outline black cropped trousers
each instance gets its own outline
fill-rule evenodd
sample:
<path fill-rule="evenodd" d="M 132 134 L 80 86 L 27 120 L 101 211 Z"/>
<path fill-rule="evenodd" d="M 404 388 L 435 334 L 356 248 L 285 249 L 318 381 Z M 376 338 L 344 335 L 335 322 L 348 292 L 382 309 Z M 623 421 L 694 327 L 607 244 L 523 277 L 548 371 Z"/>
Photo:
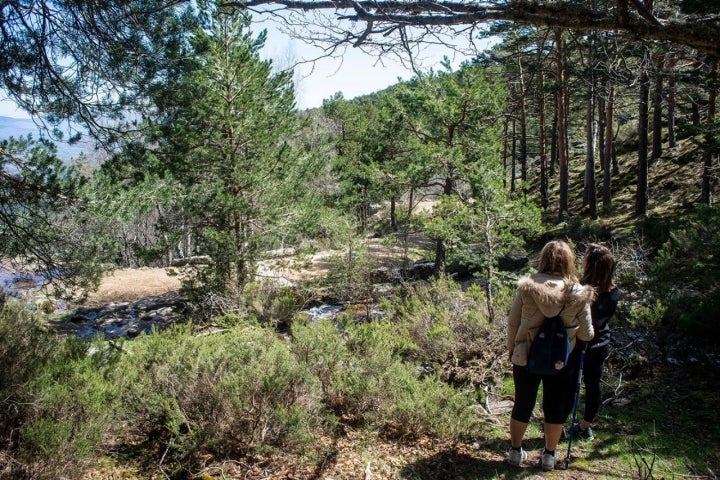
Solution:
<path fill-rule="evenodd" d="M 528 424 L 535 406 L 540 385 L 542 384 L 542 409 L 545 422 L 553 424 L 563 424 L 567 417 L 565 410 L 565 403 L 569 382 L 570 369 L 561 371 L 556 375 L 540 375 L 529 373 L 525 366 L 513 365 L 513 378 L 515 386 L 515 399 L 511 416 L 515 420 Z"/>

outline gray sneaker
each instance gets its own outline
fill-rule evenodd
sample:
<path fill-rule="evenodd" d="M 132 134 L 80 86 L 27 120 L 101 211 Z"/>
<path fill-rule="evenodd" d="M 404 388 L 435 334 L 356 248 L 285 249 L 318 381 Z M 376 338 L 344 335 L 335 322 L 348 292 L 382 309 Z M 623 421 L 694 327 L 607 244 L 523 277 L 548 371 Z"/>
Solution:
<path fill-rule="evenodd" d="M 527 459 L 527 453 L 522 448 L 518 450 L 511 449 L 508 450 L 507 458 L 507 462 L 512 466 L 519 467 L 521 462 Z"/>
<path fill-rule="evenodd" d="M 550 471 L 554 470 L 556 459 L 554 454 L 545 453 L 544 450 L 541 457 L 541 466 L 543 471 Z"/>

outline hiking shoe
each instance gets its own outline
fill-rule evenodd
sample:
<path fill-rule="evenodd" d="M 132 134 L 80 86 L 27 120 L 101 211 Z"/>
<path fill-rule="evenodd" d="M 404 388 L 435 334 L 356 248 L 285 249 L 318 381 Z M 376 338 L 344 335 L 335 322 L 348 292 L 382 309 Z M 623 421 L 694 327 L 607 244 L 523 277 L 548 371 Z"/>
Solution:
<path fill-rule="evenodd" d="M 544 450 L 541 456 L 541 467 L 543 471 L 550 471 L 554 470 L 556 459 L 554 454 L 546 453 Z"/>
<path fill-rule="evenodd" d="M 507 463 L 515 467 L 519 467 L 521 462 L 527 459 L 527 453 L 522 448 L 518 450 L 511 449 L 508 450 L 507 459 Z"/>
<path fill-rule="evenodd" d="M 588 427 L 588 428 L 584 430 L 581 428 L 579 428 L 577 434 L 577 438 L 587 441 L 590 441 L 594 439 L 594 436 L 591 427 Z"/>
<path fill-rule="evenodd" d="M 578 439 L 588 441 L 594 440 L 594 436 L 591 427 L 584 429 L 581 428 L 577 422 L 570 427 L 569 436 L 572 436 L 573 439 Z"/>

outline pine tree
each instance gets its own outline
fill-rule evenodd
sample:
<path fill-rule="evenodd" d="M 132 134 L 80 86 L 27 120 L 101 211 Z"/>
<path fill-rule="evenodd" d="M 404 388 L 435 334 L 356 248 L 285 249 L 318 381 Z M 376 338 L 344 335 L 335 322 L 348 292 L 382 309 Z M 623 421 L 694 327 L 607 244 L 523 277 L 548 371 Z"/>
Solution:
<path fill-rule="evenodd" d="M 297 133 L 299 124 L 295 106 L 291 72 L 274 73 L 271 62 L 260 60 L 259 52 L 266 38 L 265 31 L 255 38 L 250 30 L 250 16 L 243 12 L 219 9 L 205 14 L 205 25 L 193 33 L 187 62 L 177 64 L 172 76 L 155 86 L 153 98 L 157 113 L 145 121 L 147 135 L 106 169 L 122 173 L 130 163 L 130 171 L 138 180 L 152 174 L 164 185 L 165 198 L 161 199 L 165 210 L 178 210 L 182 215 L 166 216 L 164 227 L 173 239 L 190 239 L 192 247 L 190 254 L 209 256 L 212 264 L 198 271 L 191 284 L 206 291 L 235 295 L 254 277 L 256 260 L 261 251 L 282 235 L 282 226 L 294 222 L 296 200 L 306 192 L 300 183 L 312 175 L 311 164 L 299 162 L 291 137 Z"/>

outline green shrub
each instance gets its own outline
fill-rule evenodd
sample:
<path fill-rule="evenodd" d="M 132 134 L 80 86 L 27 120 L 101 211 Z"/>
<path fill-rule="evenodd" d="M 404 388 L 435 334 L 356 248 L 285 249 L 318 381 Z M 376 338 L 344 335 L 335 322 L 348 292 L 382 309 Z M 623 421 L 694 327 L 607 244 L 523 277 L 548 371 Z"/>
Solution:
<path fill-rule="evenodd" d="M 653 276 L 651 286 L 657 296 L 666 299 L 672 310 L 667 317 L 667 326 L 670 331 L 680 330 L 691 338 L 705 342 L 716 343 L 720 342 L 720 335 L 708 321 L 715 313 L 719 304 L 720 278 L 720 213 L 719 207 L 696 206 L 694 210 L 683 218 L 676 228 L 669 233 L 668 239 L 659 250 L 652 270 Z"/>
<path fill-rule="evenodd" d="M 343 248 L 344 254 L 330 257 L 332 266 L 325 280 L 328 290 L 336 301 L 354 303 L 366 303 L 372 300 L 374 296 L 373 281 L 373 271 L 378 264 L 377 260 L 371 257 L 367 246 L 350 237 Z"/>
<path fill-rule="evenodd" d="M 165 451 L 165 461 L 173 461 L 185 470 L 197 465 L 201 455 L 208 453 L 218 457 L 246 454 L 270 448 L 300 449 L 312 438 L 313 428 L 323 418 L 315 413 L 318 409 L 313 403 L 312 387 L 302 366 L 296 362 L 283 341 L 271 330 L 250 326 L 238 327 L 220 334 L 195 337 L 190 326 L 181 326 L 161 333 L 136 339 L 129 348 L 132 353 L 124 358 L 122 367 L 118 370 L 116 380 L 124 388 L 123 401 L 129 412 L 129 426 L 138 437 L 155 443 L 159 453 Z"/>
<path fill-rule="evenodd" d="M 456 389 L 443 382 L 436 376 L 419 378 L 416 371 L 403 364 L 395 364 L 387 376 L 388 382 L 386 386 L 389 396 L 381 405 L 377 421 L 385 435 L 392 438 L 413 439 L 426 435 L 445 441 L 453 442 L 479 433 L 480 427 L 479 418 L 471 407 L 475 403 L 471 394 Z"/>
<path fill-rule="evenodd" d="M 39 375 L 50 360 L 54 343 L 44 330 L 40 319 L 19 304 L 7 303 L 0 310 L 0 447 L 5 447 L 14 443 L 16 434 L 20 426 L 25 422 L 29 407 L 34 402 L 34 396 L 28 384 Z"/>
<path fill-rule="evenodd" d="M 299 361 L 305 363 L 320 382 L 323 402 L 341 423 L 377 429 L 389 436 L 404 438 L 413 438 L 425 434 L 445 439 L 457 439 L 475 430 L 475 423 L 469 406 L 473 404 L 471 397 L 455 390 L 434 376 L 422 378 L 417 366 L 403 362 L 403 357 L 413 346 L 396 326 L 388 322 L 378 321 L 358 324 L 351 322 L 338 326 L 327 320 L 307 324 L 293 324 L 291 349 Z"/>
<path fill-rule="evenodd" d="M 1 422 L 3 432 L 4 447 L 12 445 L 17 449 L 17 458 L 24 465 L 23 474 L 33 478 L 58 478 L 63 476 L 75 478 L 89 465 L 102 446 L 104 436 L 111 432 L 119 413 L 117 386 L 105 378 L 107 373 L 117 359 L 116 350 L 101 342 L 90 343 L 73 339 L 62 339 L 44 331 L 42 321 L 20 306 L 5 306 L 0 315 L 0 360 L 3 364 L 0 376 L 0 393 L 3 403 Z"/>
<path fill-rule="evenodd" d="M 504 320 L 506 317 L 517 291 L 517 279 L 512 277 L 507 277 L 501 281 L 497 281 L 493 283 L 493 289 L 494 307 L 496 314 L 496 320 Z M 478 285 L 473 285 L 465 292 L 479 305 L 485 304 L 485 291 Z"/>
<path fill-rule="evenodd" d="M 716 286 L 712 291 L 702 291 L 695 287 L 691 287 L 673 290 L 668 297 L 670 306 L 665 318 L 669 333 L 675 333 L 682 338 L 686 339 L 694 345 L 711 346 L 720 344 L 720 333 L 713 322 L 707 320 L 714 318 L 720 310 L 720 287 Z"/>
<path fill-rule="evenodd" d="M 57 468 L 82 470 L 92 464 L 96 456 L 102 449 L 105 436 L 115 436 L 119 431 L 122 412 L 119 402 L 120 394 L 117 384 L 109 379 L 108 375 L 116 365 L 118 350 L 102 341 L 90 342 L 73 339 L 63 339 L 55 348 L 55 356 L 32 386 L 37 398 L 32 408 L 31 420 L 21 431 L 21 449 L 34 457 L 41 453 L 47 465 L 57 463 Z M 72 464 L 62 465 L 71 458 Z"/>
<path fill-rule="evenodd" d="M 367 392 L 372 378 L 364 375 L 365 369 L 361 362 L 365 359 L 353 355 L 344 339 L 331 321 L 322 320 L 305 325 L 300 322 L 295 322 L 292 327 L 292 336 L 291 349 L 298 361 L 305 365 L 311 375 L 317 379 L 322 393 L 321 401 L 331 413 L 344 421 L 362 421 L 366 412 L 372 409 L 372 395 Z"/>
<path fill-rule="evenodd" d="M 213 322 L 214 325 L 225 328 L 232 328 L 249 326 L 258 327 L 261 325 L 259 323 L 255 318 L 236 314 L 227 313 L 216 318 Z"/>
<path fill-rule="evenodd" d="M 648 305 L 638 302 L 631 305 L 628 321 L 633 328 L 641 330 L 653 330 L 662 324 L 667 308 L 662 301 L 656 299 L 654 303 L 646 304 Z"/>
<path fill-rule="evenodd" d="M 276 328 L 286 328 L 292 323 L 292 319 L 305 303 L 305 299 L 301 297 L 297 290 L 291 287 L 282 287 L 269 282 L 251 282 L 246 285 L 242 293 L 242 300 L 248 315 L 257 319 L 263 325 L 267 325 Z"/>
<path fill-rule="evenodd" d="M 49 415 L 45 415 L 22 426 L 20 433 L 22 441 L 18 458 L 24 461 L 30 478 L 39 479 L 78 478 L 92 463 L 98 451 L 103 436 L 104 424 L 96 421 L 83 421 L 78 418 L 55 419 Z"/>
<path fill-rule="evenodd" d="M 475 289 L 466 294 L 458 284 L 448 279 L 440 279 L 430 284 L 420 284 L 404 295 L 396 297 L 385 306 L 388 318 L 402 330 L 417 347 L 412 356 L 420 363 L 439 364 L 452 357 L 462 359 L 472 355 L 482 346 L 477 343 L 483 338 L 480 334 L 487 326 L 486 312 L 484 294 Z"/>
<path fill-rule="evenodd" d="M 594 241 L 602 241 L 608 239 L 612 236 L 612 228 L 605 221 L 593 219 L 581 216 L 574 216 L 569 218 L 561 232 L 559 232 L 558 238 L 565 237 L 574 241 L 586 241 L 591 238 Z"/>

